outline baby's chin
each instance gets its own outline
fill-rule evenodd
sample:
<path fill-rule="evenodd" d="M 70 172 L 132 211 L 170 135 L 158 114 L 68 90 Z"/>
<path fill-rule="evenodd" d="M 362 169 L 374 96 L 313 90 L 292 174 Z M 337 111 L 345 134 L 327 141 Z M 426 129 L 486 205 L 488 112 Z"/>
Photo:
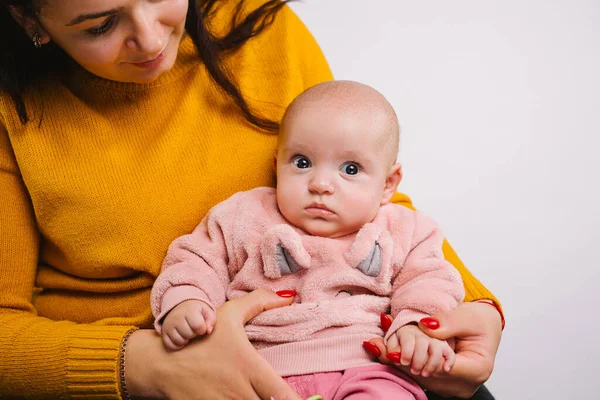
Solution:
<path fill-rule="evenodd" d="M 352 233 L 356 232 L 356 229 L 341 227 L 313 226 L 312 224 L 308 226 L 307 225 L 299 227 L 309 234 L 313 236 L 328 238 L 338 238 L 343 237 Z"/>

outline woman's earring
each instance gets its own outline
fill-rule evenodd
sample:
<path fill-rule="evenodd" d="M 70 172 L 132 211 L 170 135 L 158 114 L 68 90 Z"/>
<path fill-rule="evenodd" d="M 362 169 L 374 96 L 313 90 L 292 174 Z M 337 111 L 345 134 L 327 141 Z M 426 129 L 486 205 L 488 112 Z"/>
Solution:
<path fill-rule="evenodd" d="M 36 48 L 38 49 L 42 47 L 41 40 L 41 38 L 38 32 L 35 32 L 33 35 L 32 40 L 35 47 Z"/>

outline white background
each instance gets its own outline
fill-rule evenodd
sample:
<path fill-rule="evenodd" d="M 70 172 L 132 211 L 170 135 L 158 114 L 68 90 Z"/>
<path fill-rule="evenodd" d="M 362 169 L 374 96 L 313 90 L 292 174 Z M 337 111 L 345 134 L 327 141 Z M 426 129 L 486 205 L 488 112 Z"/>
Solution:
<path fill-rule="evenodd" d="M 600 231 L 600 2 L 596 0 L 415 1 L 395 0 L 307 0 L 292 6 L 319 41 L 337 79 L 361 80 L 382 92 L 395 107 L 402 127 L 400 160 L 404 165 L 405 178 L 400 189 L 412 196 L 415 205 L 437 219 L 464 262 L 503 302 L 508 321 L 489 387 L 498 400 L 527 399 L 600 399 L 600 328 L 599 254 Z"/>

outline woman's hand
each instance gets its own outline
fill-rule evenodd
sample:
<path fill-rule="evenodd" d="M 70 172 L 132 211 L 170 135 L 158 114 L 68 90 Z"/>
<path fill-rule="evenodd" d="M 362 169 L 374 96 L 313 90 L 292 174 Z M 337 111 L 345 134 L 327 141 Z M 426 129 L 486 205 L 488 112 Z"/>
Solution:
<path fill-rule="evenodd" d="M 410 369 L 393 362 L 386 357 L 387 352 L 382 339 L 378 338 L 369 341 L 376 346 L 365 345 L 366 349 L 383 363 L 396 366 L 412 377 L 422 387 L 444 396 L 454 396 L 464 398 L 470 398 L 480 385 L 488 379 L 492 372 L 496 353 L 501 339 L 502 323 L 499 313 L 493 306 L 480 302 L 461 303 L 454 311 L 436 314 L 431 318 L 425 318 L 419 323 L 419 327 L 429 336 L 439 339 L 444 339 L 456 338 L 455 349 L 456 356 L 455 365 L 449 373 L 442 372 L 428 377 L 410 374 Z M 391 359 L 399 362 L 399 354 L 390 353 Z M 390 325 L 382 317 L 382 325 Z"/>
<path fill-rule="evenodd" d="M 264 290 L 257 290 L 238 299 L 229 301 L 217 310 L 217 322 L 211 334 L 191 341 L 181 350 L 173 352 L 166 350 L 159 335 L 151 330 L 139 330 L 133 333 L 128 340 L 125 358 L 126 387 L 131 397 L 189 399 L 268 399 L 272 397 L 277 400 L 301 399 L 256 351 L 248 340 L 244 330 L 245 323 L 262 311 L 291 304 L 293 297 L 281 297 L 274 293 Z"/>

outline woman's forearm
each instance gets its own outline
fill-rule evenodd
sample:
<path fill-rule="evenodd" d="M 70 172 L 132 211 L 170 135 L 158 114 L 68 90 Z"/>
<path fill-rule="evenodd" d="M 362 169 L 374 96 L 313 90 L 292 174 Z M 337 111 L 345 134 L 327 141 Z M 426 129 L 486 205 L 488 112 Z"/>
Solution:
<path fill-rule="evenodd" d="M 126 350 L 124 354 L 124 374 L 127 392 L 131 398 L 137 398 L 156 399 L 165 398 L 157 384 L 163 377 L 159 380 L 160 373 L 157 373 L 160 367 L 164 367 L 166 351 L 163 346 L 161 338 L 154 330 L 141 329 L 132 333 L 127 342 Z"/>

